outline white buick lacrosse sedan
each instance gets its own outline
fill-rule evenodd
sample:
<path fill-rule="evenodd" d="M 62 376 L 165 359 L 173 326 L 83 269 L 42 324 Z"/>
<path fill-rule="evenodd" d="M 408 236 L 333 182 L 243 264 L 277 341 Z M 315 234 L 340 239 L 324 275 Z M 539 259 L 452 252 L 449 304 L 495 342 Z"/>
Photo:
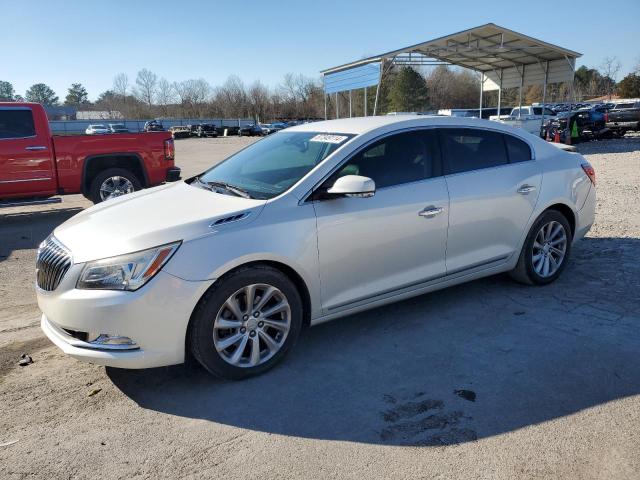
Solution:
<path fill-rule="evenodd" d="M 595 172 L 580 154 L 566 152 L 528 133 L 498 123 L 474 119 L 416 116 L 385 116 L 326 121 L 289 128 L 250 145 L 197 177 L 120 197 L 89 208 L 61 225 L 40 246 L 37 258 L 37 294 L 45 334 L 66 353 L 80 360 L 124 368 L 145 368 L 181 363 L 190 353 L 211 373 L 227 378 L 243 378 L 270 369 L 293 347 L 304 327 L 492 274 L 508 271 L 517 281 L 540 286 L 556 280 L 568 263 L 573 242 L 584 236 L 595 219 Z"/>

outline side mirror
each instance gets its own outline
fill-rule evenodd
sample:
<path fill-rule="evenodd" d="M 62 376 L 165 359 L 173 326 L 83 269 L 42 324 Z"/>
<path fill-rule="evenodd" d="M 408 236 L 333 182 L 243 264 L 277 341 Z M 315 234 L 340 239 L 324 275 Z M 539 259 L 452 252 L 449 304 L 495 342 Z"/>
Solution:
<path fill-rule="evenodd" d="M 375 193 L 375 183 L 371 178 L 355 175 L 345 175 L 345 176 L 338 178 L 333 185 L 327 191 L 328 194 L 337 196 L 367 198 L 372 197 Z"/>

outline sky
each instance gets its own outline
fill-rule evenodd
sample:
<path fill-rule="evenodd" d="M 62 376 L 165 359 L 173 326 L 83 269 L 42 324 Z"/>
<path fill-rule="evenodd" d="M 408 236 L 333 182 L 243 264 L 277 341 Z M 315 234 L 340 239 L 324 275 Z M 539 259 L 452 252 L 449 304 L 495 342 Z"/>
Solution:
<path fill-rule="evenodd" d="M 132 83 L 139 69 L 146 68 L 172 82 L 202 77 L 214 86 L 222 84 L 229 75 L 236 74 L 247 84 L 257 80 L 273 88 L 289 72 L 318 77 L 320 70 L 460 31 L 490 22 L 581 53 L 577 66 L 599 67 L 606 56 L 616 55 L 622 64 L 619 80 L 640 62 L 640 0 L 618 0 L 610 2 L 579 0 L 561 2 L 468 0 L 440 1 L 386 0 L 348 1 L 261 1 L 247 0 L 214 2 L 206 1 L 152 0 L 63 1 L 59 0 L 0 0 L 1 23 L 0 34 L 0 80 L 11 81 L 17 93 L 23 95 L 31 84 L 43 82 L 53 88 L 62 100 L 71 83 L 83 83 L 92 101 L 111 86 L 115 75 L 124 71 Z"/>

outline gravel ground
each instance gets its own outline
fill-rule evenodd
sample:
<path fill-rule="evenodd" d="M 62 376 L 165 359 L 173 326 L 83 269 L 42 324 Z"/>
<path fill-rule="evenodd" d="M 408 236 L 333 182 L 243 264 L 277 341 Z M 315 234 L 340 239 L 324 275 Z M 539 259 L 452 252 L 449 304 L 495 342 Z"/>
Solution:
<path fill-rule="evenodd" d="M 3 210 L 0 217 L 0 479 L 44 478 L 354 478 L 529 478 L 640 479 L 640 260 L 640 137 L 581 144 L 579 148 L 597 170 L 598 191 L 597 221 L 587 238 L 578 244 L 560 281 L 537 289 L 514 284 L 505 276 L 491 277 L 319 326 L 308 331 L 292 355 L 279 368 L 258 378 L 236 383 L 215 381 L 195 365 L 139 371 L 127 371 L 82 364 L 64 356 L 41 335 L 32 284 L 35 248 L 53 227 L 89 205 L 81 196 L 66 197 L 62 205 Z M 252 140 L 233 138 L 177 141 L 177 156 L 188 177 Z M 27 367 L 16 366 L 20 355 L 28 351 L 35 362 Z"/>

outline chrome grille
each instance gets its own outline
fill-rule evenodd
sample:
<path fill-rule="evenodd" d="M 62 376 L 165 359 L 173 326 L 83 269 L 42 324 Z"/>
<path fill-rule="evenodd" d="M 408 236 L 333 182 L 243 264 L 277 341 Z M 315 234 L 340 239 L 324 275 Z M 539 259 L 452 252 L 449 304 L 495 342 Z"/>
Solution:
<path fill-rule="evenodd" d="M 40 246 L 37 253 L 36 270 L 36 277 L 38 287 L 46 291 L 52 291 L 56 289 L 69 269 L 72 263 L 71 253 L 58 241 L 53 236 L 49 236 Z"/>

